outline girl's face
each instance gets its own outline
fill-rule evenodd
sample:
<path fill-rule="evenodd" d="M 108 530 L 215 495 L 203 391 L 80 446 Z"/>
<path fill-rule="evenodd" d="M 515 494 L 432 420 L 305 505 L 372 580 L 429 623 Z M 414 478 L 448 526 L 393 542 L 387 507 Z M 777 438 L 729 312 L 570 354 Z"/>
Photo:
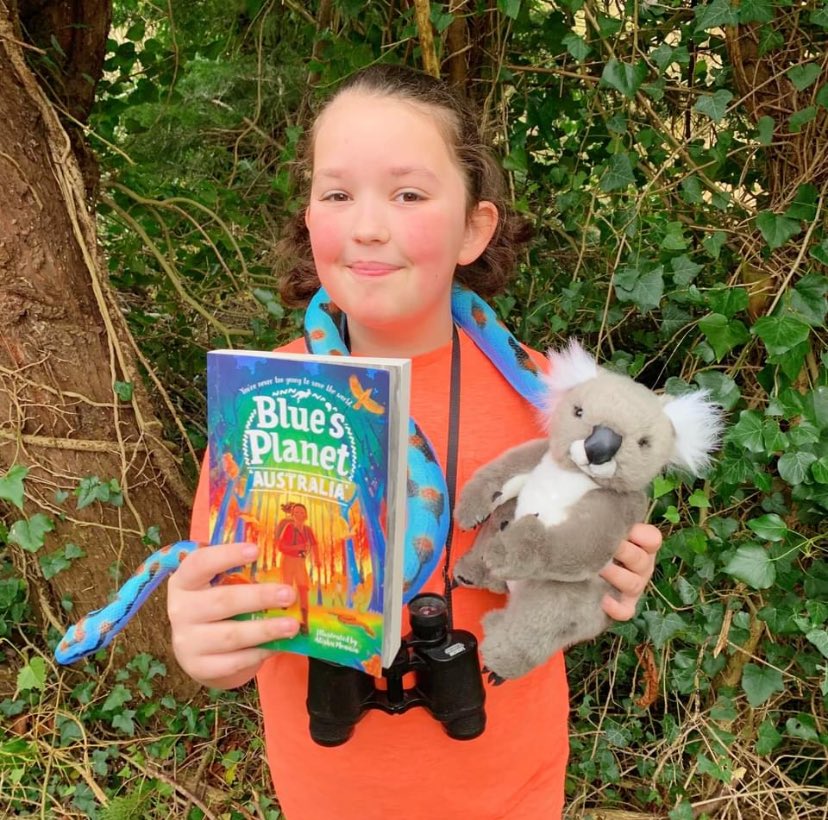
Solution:
<path fill-rule="evenodd" d="M 464 178 L 430 110 L 395 98 L 349 91 L 334 100 L 319 119 L 315 137 L 311 194 L 306 216 L 315 265 L 321 283 L 336 304 L 346 313 L 354 353 L 384 353 L 388 355 L 415 355 L 447 343 L 451 334 L 450 295 L 455 266 L 472 262 L 483 252 L 497 224 L 497 210 L 490 202 L 479 203 L 469 216 Z"/>

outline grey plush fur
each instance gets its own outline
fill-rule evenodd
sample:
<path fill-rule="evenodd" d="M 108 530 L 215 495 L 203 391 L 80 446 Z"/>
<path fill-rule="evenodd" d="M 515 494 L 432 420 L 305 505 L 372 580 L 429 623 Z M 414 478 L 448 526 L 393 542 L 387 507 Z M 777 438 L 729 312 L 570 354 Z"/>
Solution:
<path fill-rule="evenodd" d="M 695 473 L 704 467 L 721 434 L 721 416 L 703 391 L 673 399 L 661 397 L 636 381 L 600 368 L 574 341 L 565 352 L 550 352 L 548 424 L 551 436 L 513 448 L 477 471 L 463 489 L 454 513 L 457 524 L 466 530 L 483 523 L 471 550 L 458 561 L 453 573 L 457 584 L 510 592 L 506 607 L 485 615 L 482 657 L 495 682 L 524 675 L 563 648 L 595 637 L 611 624 L 601 607 L 602 597 L 613 589 L 597 574 L 607 565 L 634 523 L 644 520 L 647 508 L 646 486 L 661 470 L 674 465 Z"/>

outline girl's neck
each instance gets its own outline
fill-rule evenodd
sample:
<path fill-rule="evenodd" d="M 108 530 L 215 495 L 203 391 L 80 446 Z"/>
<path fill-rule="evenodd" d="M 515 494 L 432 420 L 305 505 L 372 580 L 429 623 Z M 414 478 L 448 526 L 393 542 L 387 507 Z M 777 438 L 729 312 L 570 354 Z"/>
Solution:
<path fill-rule="evenodd" d="M 452 319 L 449 311 L 448 315 L 437 317 L 432 321 L 413 323 L 403 326 L 397 325 L 385 328 L 366 327 L 349 321 L 348 327 L 351 355 L 400 358 L 412 358 L 435 350 L 449 343 L 452 337 Z"/>

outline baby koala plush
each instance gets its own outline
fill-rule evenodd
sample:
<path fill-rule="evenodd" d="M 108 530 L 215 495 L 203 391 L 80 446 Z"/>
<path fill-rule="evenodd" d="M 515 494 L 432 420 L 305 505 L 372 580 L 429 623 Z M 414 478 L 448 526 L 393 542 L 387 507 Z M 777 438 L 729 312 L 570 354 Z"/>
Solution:
<path fill-rule="evenodd" d="M 612 623 L 601 609 L 601 599 L 613 589 L 599 576 L 634 523 L 642 521 L 647 509 L 646 485 L 663 470 L 674 465 L 696 474 L 705 466 L 721 435 L 721 413 L 703 390 L 678 397 L 659 396 L 633 379 L 601 368 L 575 341 L 565 351 L 549 353 L 548 398 L 547 412 L 549 437 L 517 446 L 478 470 L 463 488 L 455 512 L 455 521 L 466 530 L 483 523 L 471 550 L 458 561 L 453 574 L 458 585 L 510 592 L 506 608 L 488 613 L 483 620 L 485 636 L 481 646 L 483 660 L 493 682 L 520 677 L 566 646 L 594 638 Z"/>

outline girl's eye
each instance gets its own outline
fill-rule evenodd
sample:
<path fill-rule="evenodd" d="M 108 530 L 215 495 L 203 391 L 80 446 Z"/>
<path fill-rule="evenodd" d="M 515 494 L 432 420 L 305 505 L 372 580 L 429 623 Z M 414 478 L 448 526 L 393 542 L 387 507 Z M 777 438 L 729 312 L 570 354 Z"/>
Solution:
<path fill-rule="evenodd" d="M 326 194 L 321 197 L 322 201 L 343 202 L 347 201 L 348 197 L 346 193 L 339 191 L 335 191 Z"/>
<path fill-rule="evenodd" d="M 416 191 L 403 191 L 397 194 L 397 199 L 403 202 L 409 203 L 421 201 L 424 197 Z"/>
<path fill-rule="evenodd" d="M 573 409 L 574 416 L 579 418 L 583 416 L 583 408 L 579 406 L 575 405 Z"/>

